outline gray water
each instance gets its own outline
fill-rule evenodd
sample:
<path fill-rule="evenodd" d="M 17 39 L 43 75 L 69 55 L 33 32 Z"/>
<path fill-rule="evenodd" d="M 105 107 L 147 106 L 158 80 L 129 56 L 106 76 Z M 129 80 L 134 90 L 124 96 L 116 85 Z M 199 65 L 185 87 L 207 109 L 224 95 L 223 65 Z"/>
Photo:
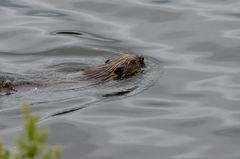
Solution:
<path fill-rule="evenodd" d="M 240 84 L 238 79 L 240 75 L 240 10 L 240 2 L 236 0 L 152 0 L 119 0 L 86 0 L 0 0 L 0 69 L 2 73 L 21 76 L 29 78 L 42 76 L 48 78 L 57 75 L 62 78 L 66 77 L 66 72 L 73 72 L 84 67 L 102 63 L 106 58 L 123 53 L 137 54 L 146 57 L 147 69 L 141 74 L 128 80 L 99 86 L 62 86 L 55 90 L 50 87 L 38 90 L 32 89 L 18 92 L 11 96 L 0 97 L 0 135 L 4 137 L 5 143 L 11 146 L 11 137 L 18 131 L 21 117 L 18 109 L 21 102 L 25 99 L 32 103 L 33 111 L 40 113 L 44 117 L 39 125 L 48 125 L 52 130 L 49 143 L 54 144 L 59 144 L 63 146 L 63 159 L 204 159 L 240 159 L 240 133 Z M 103 97 L 104 93 L 131 89 L 130 93 L 114 97 Z M 52 116 L 55 113 L 73 109 L 74 111 Z"/>

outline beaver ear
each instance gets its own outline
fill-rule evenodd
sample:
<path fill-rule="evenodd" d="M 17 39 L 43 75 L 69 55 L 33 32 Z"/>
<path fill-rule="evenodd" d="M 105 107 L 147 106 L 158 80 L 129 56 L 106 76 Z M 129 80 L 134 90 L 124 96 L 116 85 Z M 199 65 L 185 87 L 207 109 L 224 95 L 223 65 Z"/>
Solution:
<path fill-rule="evenodd" d="M 115 73 L 119 76 L 121 77 L 122 76 L 124 72 L 124 68 L 123 67 L 120 67 L 116 68 L 117 69 L 113 72 Z"/>
<path fill-rule="evenodd" d="M 107 63 L 111 60 L 108 59 L 104 62 Z"/>

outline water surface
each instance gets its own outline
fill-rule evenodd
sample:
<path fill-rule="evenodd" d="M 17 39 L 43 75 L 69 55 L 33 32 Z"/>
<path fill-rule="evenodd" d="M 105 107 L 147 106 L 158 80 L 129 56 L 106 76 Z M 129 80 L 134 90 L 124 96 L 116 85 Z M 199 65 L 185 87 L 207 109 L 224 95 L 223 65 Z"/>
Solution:
<path fill-rule="evenodd" d="M 18 131 L 20 115 L 18 110 L 19 102 L 28 97 L 33 105 L 33 111 L 41 114 L 46 117 L 41 121 L 41 125 L 47 125 L 52 128 L 51 143 L 57 143 L 63 145 L 63 158 L 73 159 L 81 157 L 87 159 L 144 159 L 148 158 L 155 159 L 194 159 L 239 159 L 240 133 L 240 85 L 239 81 L 240 39 L 240 2 L 236 0 L 227 1 L 221 0 L 180 0 L 131 0 L 125 1 L 85 0 L 21 0 L 17 1 L 3 0 L 0 3 L 0 71 L 15 74 L 31 77 L 39 72 L 49 73 L 47 77 L 58 72 L 61 78 L 64 72 L 77 71 L 81 68 L 103 62 L 106 58 L 126 52 L 145 56 L 149 67 L 143 74 L 135 77 L 131 80 L 118 83 L 84 89 L 67 90 L 66 87 L 55 93 L 49 88 L 40 93 L 34 90 L 16 94 L 9 97 L 0 97 L 0 134 L 4 137 L 7 144 L 11 145 L 11 135 Z M 103 97 L 102 94 L 110 92 L 132 88 L 132 86 L 139 86 L 129 94 L 116 97 Z M 54 116 L 50 114 L 73 108 L 80 108 L 75 111 Z"/>

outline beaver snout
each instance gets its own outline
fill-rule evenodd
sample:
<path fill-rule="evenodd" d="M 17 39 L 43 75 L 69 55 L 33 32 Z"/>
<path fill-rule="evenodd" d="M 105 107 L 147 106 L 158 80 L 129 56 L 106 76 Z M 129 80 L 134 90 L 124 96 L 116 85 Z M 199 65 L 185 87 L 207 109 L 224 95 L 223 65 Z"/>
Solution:
<path fill-rule="evenodd" d="M 139 57 L 139 61 L 141 65 L 141 67 L 145 67 L 144 58 L 145 57 L 141 56 Z"/>

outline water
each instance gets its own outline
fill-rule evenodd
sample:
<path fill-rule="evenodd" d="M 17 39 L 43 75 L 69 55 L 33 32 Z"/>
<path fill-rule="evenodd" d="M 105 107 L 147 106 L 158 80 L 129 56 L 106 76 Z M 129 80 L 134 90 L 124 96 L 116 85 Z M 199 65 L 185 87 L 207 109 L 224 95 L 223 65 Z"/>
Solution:
<path fill-rule="evenodd" d="M 135 77 L 128 81 L 96 87 L 89 87 L 82 89 L 67 90 L 65 87 L 55 93 L 49 88 L 40 92 L 29 91 L 8 97 L 1 97 L 0 126 L 0 134 L 4 137 L 6 144 L 11 145 L 11 137 L 18 129 L 20 116 L 18 109 L 20 101 L 28 97 L 33 105 L 33 111 L 41 114 L 45 117 L 39 125 L 46 125 L 52 128 L 50 143 L 57 143 L 63 145 L 63 158 L 73 159 L 77 158 L 92 159 L 144 159 L 148 158 L 155 159 L 208 159 L 239 159 L 240 133 L 240 113 L 239 105 L 240 95 L 239 70 L 240 50 L 240 20 L 240 2 L 236 0 L 199 0 L 152 0 L 102 1 L 92 0 L 85 1 L 79 0 L 21 0 L 17 1 L 7 0 L 0 0 L 0 7 L 0 71 L 31 77 L 39 72 L 48 72 L 52 75 L 56 70 L 71 71 L 82 67 L 100 63 L 108 57 L 126 52 L 145 56 L 149 67 L 143 74 Z M 105 93 L 134 88 L 130 93 L 123 96 L 111 97 L 102 97 Z M 66 110 L 70 110 L 75 108 L 78 110 L 55 116 L 50 115 Z M 51 96 L 47 93 L 50 89 Z"/>

